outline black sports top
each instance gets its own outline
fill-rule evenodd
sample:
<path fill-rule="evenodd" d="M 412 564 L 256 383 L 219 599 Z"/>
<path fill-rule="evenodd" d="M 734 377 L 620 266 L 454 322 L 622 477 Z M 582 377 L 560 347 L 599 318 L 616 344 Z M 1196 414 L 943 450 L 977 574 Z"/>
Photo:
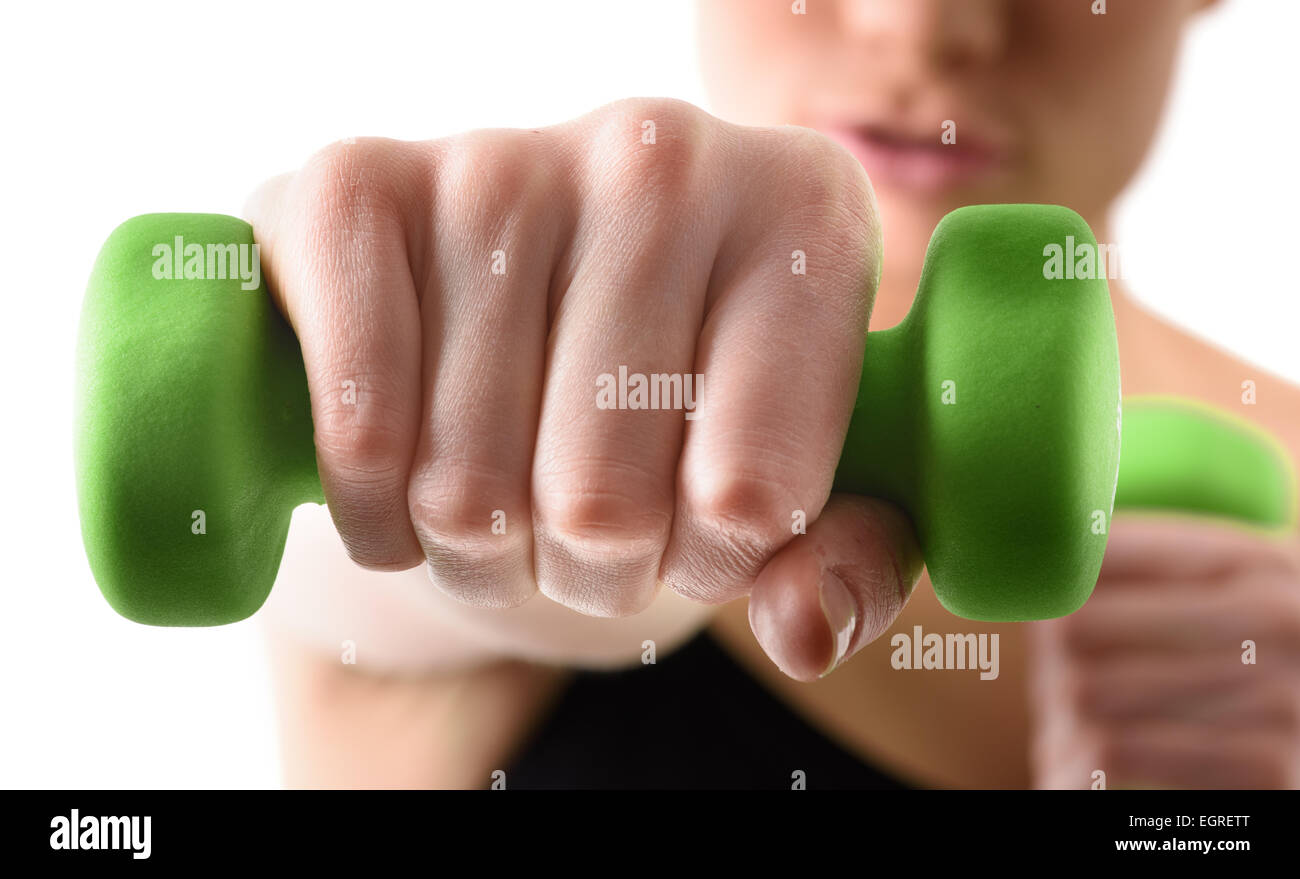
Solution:
<path fill-rule="evenodd" d="M 506 772 L 507 788 L 656 789 L 792 789 L 800 771 L 807 789 L 902 789 L 906 785 L 852 756 L 783 705 L 730 658 L 706 632 L 657 663 L 614 672 L 579 672 Z"/>

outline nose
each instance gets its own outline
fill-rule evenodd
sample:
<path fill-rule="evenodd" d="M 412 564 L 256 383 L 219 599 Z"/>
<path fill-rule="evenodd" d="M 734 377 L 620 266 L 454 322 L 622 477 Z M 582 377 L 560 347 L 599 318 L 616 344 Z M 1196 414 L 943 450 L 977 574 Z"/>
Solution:
<path fill-rule="evenodd" d="M 842 0 L 839 6 L 839 23 L 843 33 L 882 60 L 911 63 L 936 71 L 951 72 L 974 67 L 992 60 L 1002 51 L 1006 37 L 1005 0 Z"/>

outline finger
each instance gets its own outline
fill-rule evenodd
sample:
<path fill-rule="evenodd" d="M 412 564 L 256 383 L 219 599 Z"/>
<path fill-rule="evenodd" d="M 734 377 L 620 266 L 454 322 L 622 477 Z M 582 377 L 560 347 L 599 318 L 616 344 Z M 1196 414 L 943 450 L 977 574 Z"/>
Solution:
<path fill-rule="evenodd" d="M 1235 581 L 1230 589 L 1219 584 L 1167 583 L 1155 588 L 1148 584 L 1104 582 L 1085 608 L 1068 617 L 1053 622 L 1049 628 L 1058 634 L 1061 649 L 1082 656 L 1127 652 L 1137 655 L 1175 651 L 1182 653 L 1218 653 L 1239 658 L 1245 641 L 1265 646 L 1274 658 L 1296 658 L 1292 645 L 1300 643 L 1300 597 L 1293 584 L 1271 575 L 1253 575 Z"/>
<path fill-rule="evenodd" d="M 1222 579 L 1246 567 L 1294 572 L 1300 569 L 1300 557 L 1294 535 L 1267 533 L 1242 525 L 1199 517 L 1157 516 L 1127 514 L 1115 521 L 1100 572 L 1101 579 L 1122 579 L 1131 581 L 1164 579 L 1177 581 Z"/>
<path fill-rule="evenodd" d="M 1300 715 L 1300 696 L 1288 683 L 1290 674 L 1242 663 L 1237 656 L 1180 658 L 1176 657 L 1103 659 L 1075 663 L 1069 675 L 1056 678 L 1055 692 L 1048 695 L 1085 722 L 1110 724 L 1149 721 L 1181 721 L 1230 728 L 1294 730 Z"/>
<path fill-rule="evenodd" d="M 420 338 L 418 305 L 408 265 L 407 240 L 400 196 L 415 169 L 393 142 L 367 141 L 326 148 L 291 178 L 278 178 L 252 198 L 248 210 L 261 251 L 268 286 L 292 325 L 301 344 L 310 394 L 320 477 L 332 516 L 352 560 L 366 567 L 391 570 L 409 568 L 423 559 L 407 514 L 406 477 L 417 434 L 420 405 Z"/>
<path fill-rule="evenodd" d="M 694 393 L 693 356 L 720 221 L 701 174 L 711 137 L 693 110 L 655 103 L 639 112 L 629 106 L 602 114 L 583 139 L 590 144 L 579 179 L 588 182 L 571 250 L 556 269 L 555 289 L 560 293 L 553 320 L 533 472 L 535 531 L 534 560 L 538 587 L 547 597 L 585 614 L 622 617 L 640 611 L 655 598 L 660 560 L 671 530 L 675 470 L 689 395 Z M 641 119 L 656 119 L 655 143 L 641 143 Z M 644 395 L 634 398 L 631 383 L 641 376 Z"/>
<path fill-rule="evenodd" d="M 829 673 L 889 628 L 901 612 L 924 568 L 911 524 L 902 512 L 882 501 L 843 494 L 833 495 L 818 519 L 809 527 L 808 532 L 789 543 L 768 563 L 755 582 L 749 604 L 750 624 L 759 643 L 778 667 L 792 678 L 808 681 Z"/>
<path fill-rule="evenodd" d="M 1140 723 L 1130 727 L 1108 728 L 1099 734 L 1085 732 L 1073 747 L 1098 769 L 1105 771 L 1108 787 L 1136 787 L 1214 789 L 1245 789 L 1291 787 L 1297 782 L 1297 768 L 1290 736 L 1262 730 L 1227 730 L 1194 724 L 1168 723 Z"/>
<path fill-rule="evenodd" d="M 548 285 L 563 226 L 549 209 L 549 138 L 530 135 L 526 151 L 520 137 L 511 132 L 479 132 L 426 147 L 436 190 L 430 248 L 418 269 L 423 327 L 423 420 L 407 490 L 411 521 L 428 562 L 429 578 L 447 595 L 474 606 L 499 608 L 521 605 L 535 593 L 530 478 L 545 359 Z"/>
<path fill-rule="evenodd" d="M 764 198 L 781 204 L 742 204 L 740 215 L 754 220 L 735 223 L 714 264 L 708 313 L 697 347 L 696 370 L 705 377 L 700 416 L 687 425 L 677 481 L 677 509 L 661 572 L 664 583 L 687 597 L 715 604 L 747 593 L 761 570 L 790 537 L 792 517 L 815 521 L 828 498 L 859 383 L 866 327 L 874 292 L 879 245 L 870 190 L 860 166 L 846 153 L 823 151 L 818 141 L 791 140 L 788 132 L 780 135 L 781 155 L 796 168 L 766 168 L 793 183 Z M 791 253 L 804 253 L 803 274 L 796 273 Z"/>
<path fill-rule="evenodd" d="M 1270 730 L 1225 730 L 1180 724 L 1138 724 L 1124 728 L 1098 727 L 1048 719 L 1034 739 L 1031 756 L 1036 787 L 1052 789 L 1086 789 L 1101 784 L 1110 788 L 1192 788 L 1196 789 L 1293 787 L 1297 780 L 1297 768 L 1289 736 Z"/>

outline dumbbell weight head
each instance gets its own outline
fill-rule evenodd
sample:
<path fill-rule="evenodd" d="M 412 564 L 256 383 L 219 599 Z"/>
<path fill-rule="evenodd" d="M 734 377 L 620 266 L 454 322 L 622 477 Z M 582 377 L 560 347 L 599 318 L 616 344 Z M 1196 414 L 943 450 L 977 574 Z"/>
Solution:
<path fill-rule="evenodd" d="M 231 261 L 254 254 L 251 226 L 237 218 L 207 214 L 149 214 L 129 220 L 114 231 L 100 253 L 85 298 L 79 331 L 76 472 L 83 538 L 92 570 L 108 602 L 125 618 L 156 625 L 217 625 L 245 618 L 261 607 L 275 579 L 294 506 L 307 501 L 324 502 L 316 467 L 306 377 L 297 341 L 260 282 L 250 290 Z"/>
<path fill-rule="evenodd" d="M 1119 485 L 1115 507 L 1133 511 L 1152 510 L 1227 518 L 1258 529 L 1293 532 L 1300 517 L 1297 500 L 1295 467 L 1286 450 L 1275 438 L 1251 422 L 1197 401 L 1172 396 L 1125 397 Z"/>
<path fill-rule="evenodd" d="M 947 609 L 962 617 L 985 620 L 1028 620 L 1068 615 L 1086 602 L 1099 573 L 1114 499 L 1120 446 L 1120 375 L 1113 314 L 1105 279 L 1048 279 L 1044 251 L 1049 244 L 1096 245 L 1090 229 L 1079 215 L 1064 207 L 1041 205 L 983 205 L 962 208 L 945 216 L 933 233 L 913 309 L 898 327 L 868 334 L 859 394 L 836 478 L 837 489 L 891 499 L 911 515 L 936 594 Z"/>

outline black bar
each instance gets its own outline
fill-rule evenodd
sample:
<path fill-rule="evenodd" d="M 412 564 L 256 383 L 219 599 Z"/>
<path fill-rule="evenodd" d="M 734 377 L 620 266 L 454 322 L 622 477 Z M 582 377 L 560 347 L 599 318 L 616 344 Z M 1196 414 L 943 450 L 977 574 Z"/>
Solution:
<path fill-rule="evenodd" d="M 1195 859 L 1224 868 L 1258 856 L 1286 864 L 1296 843 L 1295 820 L 1300 800 L 1294 792 L 1187 792 L 1149 791 L 1009 792 L 921 791 L 825 795 L 807 791 L 739 795 L 725 792 L 540 793 L 508 790 L 465 793 L 431 791 L 314 791 L 205 792 L 187 791 L 5 792 L 0 858 L 88 864 L 238 866 L 286 862 L 337 867 L 345 863 L 416 863 L 435 874 L 469 858 L 495 864 L 516 856 L 535 863 L 602 864 L 602 873 L 630 871 L 642 876 L 658 858 L 670 869 L 685 871 L 695 849 L 726 861 L 778 853 L 823 869 L 868 874 L 899 858 L 921 870 L 940 863 L 1057 867 L 1098 862 L 1182 865 Z M 139 834 L 115 850 L 53 848 L 61 821 L 70 823 L 74 809 L 85 834 L 89 817 L 98 832 L 114 827 L 96 819 L 149 816 L 149 858 L 134 858 L 132 848 Z M 1154 845 L 1154 851 L 1119 850 L 1131 844 Z M 1221 844 L 1240 844 L 1246 850 L 1222 850 Z"/>

